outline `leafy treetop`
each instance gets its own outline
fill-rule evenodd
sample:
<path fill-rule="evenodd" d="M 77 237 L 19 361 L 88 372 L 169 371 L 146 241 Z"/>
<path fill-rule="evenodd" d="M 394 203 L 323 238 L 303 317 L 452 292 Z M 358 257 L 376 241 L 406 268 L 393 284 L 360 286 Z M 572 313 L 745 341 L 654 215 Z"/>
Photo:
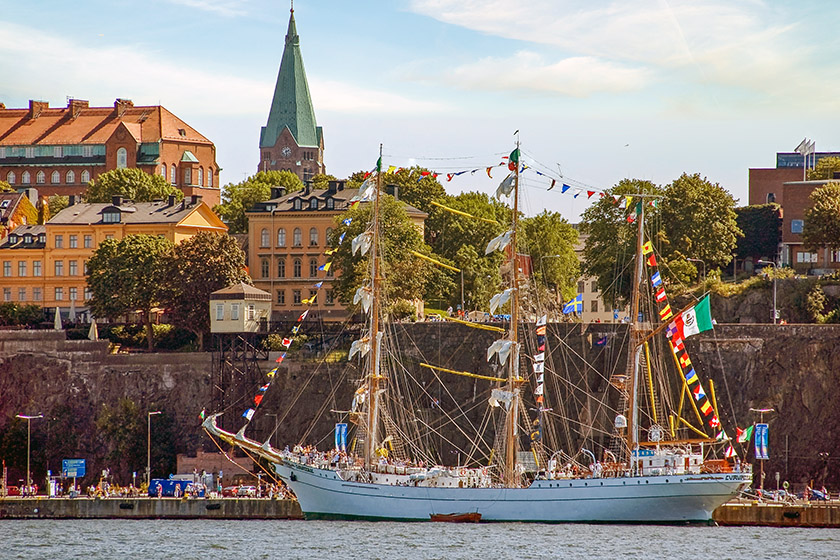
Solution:
<path fill-rule="evenodd" d="M 303 184 L 295 173 L 288 171 L 261 171 L 239 183 L 230 183 L 224 186 L 221 193 L 222 203 L 213 209 L 228 226 L 230 233 L 246 233 L 248 229 L 248 221 L 246 213 L 257 203 L 271 199 L 271 187 L 285 187 L 288 194 L 303 189 Z"/>
<path fill-rule="evenodd" d="M 813 190 L 810 196 L 811 206 L 806 210 L 802 235 L 806 248 L 813 250 L 824 248 L 835 250 L 840 249 L 840 182 L 830 182 Z"/>
<path fill-rule="evenodd" d="M 122 196 L 135 202 L 149 202 L 166 198 L 170 195 L 175 195 L 179 201 L 183 196 L 183 192 L 169 183 L 160 175 L 147 173 L 139 169 L 133 168 L 123 168 L 109 171 L 98 176 L 88 184 L 85 196 L 85 200 L 90 203 L 106 203 L 111 201 L 113 196 Z"/>

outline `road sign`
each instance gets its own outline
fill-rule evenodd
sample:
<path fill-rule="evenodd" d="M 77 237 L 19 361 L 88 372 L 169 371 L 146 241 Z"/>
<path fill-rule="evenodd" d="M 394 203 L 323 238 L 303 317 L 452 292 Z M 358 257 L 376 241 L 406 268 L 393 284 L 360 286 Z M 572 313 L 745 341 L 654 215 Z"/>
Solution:
<path fill-rule="evenodd" d="M 86 464 L 85 459 L 64 459 L 62 462 L 62 476 L 66 478 L 80 478 L 85 476 L 86 472 Z"/>

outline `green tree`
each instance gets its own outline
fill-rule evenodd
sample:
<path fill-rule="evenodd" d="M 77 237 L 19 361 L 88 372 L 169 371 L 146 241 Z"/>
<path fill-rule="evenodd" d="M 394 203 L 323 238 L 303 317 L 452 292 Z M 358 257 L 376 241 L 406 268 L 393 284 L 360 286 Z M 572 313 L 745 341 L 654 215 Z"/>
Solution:
<path fill-rule="evenodd" d="M 744 235 L 738 239 L 736 253 L 739 259 L 751 258 L 768 258 L 774 260 L 781 240 L 781 229 L 782 225 L 781 208 L 776 202 L 768 204 L 757 205 L 735 208 L 737 225 Z"/>
<path fill-rule="evenodd" d="M 210 331 L 210 314 L 209 310 L 210 294 L 215 291 L 240 282 L 252 283 L 245 270 L 245 256 L 234 238 L 228 235 L 208 232 L 202 232 L 176 245 L 169 267 L 167 282 L 167 307 L 171 309 L 174 324 L 195 333 L 198 338 L 199 348 L 203 348 L 203 336 Z"/>
<path fill-rule="evenodd" d="M 230 183 L 224 186 L 221 193 L 222 203 L 216 206 L 214 210 L 228 226 L 230 233 L 246 233 L 248 229 L 248 221 L 246 213 L 257 203 L 271 199 L 271 187 L 285 187 L 288 194 L 303 189 L 303 184 L 295 173 L 288 171 L 261 171 L 239 183 Z"/>
<path fill-rule="evenodd" d="M 171 195 L 175 195 L 179 201 L 183 196 L 183 192 L 169 183 L 160 175 L 147 173 L 139 169 L 133 168 L 123 168 L 109 171 L 98 176 L 93 180 L 89 182 L 85 195 L 85 200 L 89 203 L 110 203 L 113 196 L 121 196 L 136 202 L 148 202 L 159 199 L 164 199 Z"/>
<path fill-rule="evenodd" d="M 628 222 L 627 216 L 633 209 L 626 209 L 615 203 L 614 195 L 622 197 L 633 194 L 662 195 L 662 188 L 649 181 L 634 179 L 623 179 L 583 213 L 580 228 L 585 240 L 582 269 L 585 275 L 597 278 L 598 287 L 605 302 L 616 308 L 629 301 L 632 290 L 632 264 L 636 254 L 638 224 Z M 645 206 L 647 231 L 658 231 L 659 217 L 658 208 Z M 631 200 L 631 207 L 637 207 L 637 201 Z M 649 233 L 647 239 L 653 239 Z"/>
<path fill-rule="evenodd" d="M 147 335 L 148 349 L 152 351 L 154 337 L 151 319 L 152 309 L 160 305 L 166 295 L 165 283 L 174 246 L 168 239 L 152 235 L 129 235 L 120 240 L 112 239 L 105 239 L 94 252 L 88 262 L 88 272 L 87 281 L 92 293 L 90 306 L 94 316 L 100 317 L 115 318 L 128 312 L 138 310 L 142 313 Z"/>
<path fill-rule="evenodd" d="M 411 222 L 404 205 L 386 194 L 381 200 L 380 210 L 382 254 L 383 260 L 382 275 L 385 279 L 384 288 L 386 307 L 400 300 L 412 300 L 422 298 L 427 282 L 431 275 L 432 264 L 412 255 L 411 250 L 429 255 L 430 249 L 424 243 L 420 230 Z M 333 261 L 338 277 L 334 284 L 340 300 L 350 307 L 356 290 L 369 275 L 369 254 L 362 258 L 358 252 L 354 257 L 351 251 L 351 241 L 366 230 L 371 220 L 373 203 L 366 203 L 357 205 L 336 217 L 336 227 L 333 233 L 333 243 L 343 233 L 347 235 L 345 241 L 338 246 Z M 350 224 L 343 223 L 349 219 Z"/>
<path fill-rule="evenodd" d="M 44 311 L 40 306 L 31 304 L 21 304 L 10 302 L 5 302 L 0 305 L 0 325 L 6 325 L 10 326 L 25 325 L 34 326 L 44 321 Z"/>
<path fill-rule="evenodd" d="M 327 189 L 330 181 L 337 181 L 336 177 L 330 174 L 324 174 L 321 173 L 313 175 L 311 179 L 312 187 L 315 189 Z"/>
<path fill-rule="evenodd" d="M 817 162 L 814 168 L 807 171 L 807 180 L 830 180 L 835 178 L 835 173 L 840 173 L 840 158 L 836 157 L 824 157 Z"/>
<path fill-rule="evenodd" d="M 833 250 L 840 249 L 840 182 L 831 182 L 813 190 L 810 196 L 811 206 L 806 210 L 802 237 L 807 249 L 815 251 L 821 248 L 827 248 Z"/>
<path fill-rule="evenodd" d="M 663 253 L 673 271 L 677 269 L 676 261 L 683 261 L 684 266 L 688 264 L 688 258 L 701 259 L 708 269 L 724 266 L 730 262 L 738 240 L 743 234 L 738 227 L 734 199 L 731 194 L 718 184 L 713 183 L 697 174 L 689 175 L 684 173 L 666 187 L 660 210 L 665 239 Z M 684 282 L 688 278 L 678 278 Z"/>
<path fill-rule="evenodd" d="M 108 451 L 105 457 L 106 463 L 115 475 L 140 470 L 140 465 L 145 465 L 146 453 L 146 421 L 145 414 L 132 399 L 123 396 L 114 407 L 104 403 L 96 416 L 95 421 L 100 437 Z"/>
<path fill-rule="evenodd" d="M 15 192 L 15 190 L 8 182 L 4 181 L 0 181 L 0 192 Z"/>
<path fill-rule="evenodd" d="M 580 265 L 575 249 L 578 239 L 578 232 L 558 213 L 546 210 L 532 218 L 525 218 L 520 222 L 524 240 L 520 247 L 524 247 L 524 252 L 530 254 L 534 270 L 534 280 L 537 285 L 552 286 L 562 299 L 568 299 L 576 293 L 577 282 L 580 275 Z"/>
<path fill-rule="evenodd" d="M 428 170 L 415 165 L 414 167 L 401 169 L 397 172 L 383 175 L 383 185 L 398 187 L 398 195 L 400 200 L 429 214 L 433 208 L 431 201 L 440 201 L 446 194 L 444 188 Z"/>
<path fill-rule="evenodd" d="M 41 212 L 44 217 L 44 221 L 41 223 L 46 223 L 49 219 L 57 214 L 62 210 L 69 207 L 69 197 L 61 195 L 51 195 L 48 200 L 45 208 L 42 204 Z"/>

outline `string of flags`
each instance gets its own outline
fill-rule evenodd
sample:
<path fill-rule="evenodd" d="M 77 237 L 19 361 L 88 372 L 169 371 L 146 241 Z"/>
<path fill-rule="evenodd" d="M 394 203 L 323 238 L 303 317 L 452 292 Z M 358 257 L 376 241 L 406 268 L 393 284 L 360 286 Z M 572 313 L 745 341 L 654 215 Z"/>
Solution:
<path fill-rule="evenodd" d="M 544 406 L 545 400 L 545 362 L 546 334 L 547 314 L 539 317 L 536 323 L 537 352 L 533 356 L 533 361 L 532 368 L 536 377 L 534 393 L 538 411 L 537 417 L 532 423 L 532 430 L 530 436 L 532 442 L 539 442 L 542 438 L 541 413 L 546 410 Z"/>
<path fill-rule="evenodd" d="M 675 316 L 668 301 L 667 294 L 657 264 L 651 240 L 642 245 L 642 252 L 650 271 L 650 280 L 656 301 L 663 305 L 658 309 L 660 320 L 668 323 L 666 334 L 668 338 L 670 348 L 676 358 L 689 391 L 710 428 L 716 431 L 716 441 L 731 441 L 722 426 L 711 401 L 704 390 L 683 343 L 685 338 L 713 328 L 708 295 L 691 308 Z M 737 456 L 731 443 L 724 453 L 727 458 Z"/>

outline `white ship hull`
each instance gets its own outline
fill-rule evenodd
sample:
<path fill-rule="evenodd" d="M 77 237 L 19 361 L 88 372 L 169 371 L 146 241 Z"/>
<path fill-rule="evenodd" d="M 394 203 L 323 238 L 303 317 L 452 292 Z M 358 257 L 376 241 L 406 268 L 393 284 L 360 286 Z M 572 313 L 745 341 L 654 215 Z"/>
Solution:
<path fill-rule="evenodd" d="M 683 475 L 536 481 L 528 488 L 448 488 L 359 483 L 342 480 L 336 472 L 285 460 L 275 465 L 278 475 L 295 493 L 307 519 L 429 520 L 432 514 L 479 513 L 482 521 L 507 522 L 597 522 L 620 523 L 674 523 L 709 522 L 714 509 L 737 495 L 740 490 L 751 482 L 751 473 L 691 474 Z"/>

